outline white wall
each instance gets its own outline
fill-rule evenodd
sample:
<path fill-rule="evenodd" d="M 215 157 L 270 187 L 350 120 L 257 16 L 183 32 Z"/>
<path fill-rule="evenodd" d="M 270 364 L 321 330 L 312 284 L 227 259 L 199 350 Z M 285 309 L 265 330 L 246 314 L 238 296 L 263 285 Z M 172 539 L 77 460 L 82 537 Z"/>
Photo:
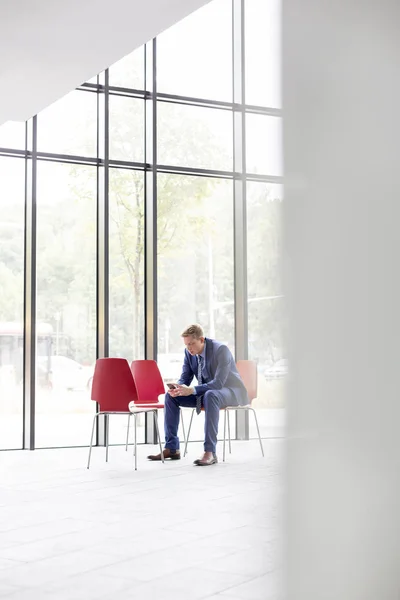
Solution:
<path fill-rule="evenodd" d="M 283 66 L 284 136 L 286 184 L 285 201 L 286 272 L 291 324 L 291 381 L 289 385 L 289 419 L 287 512 L 288 524 L 288 600 L 398 600 L 400 596 L 400 400 L 399 367 L 400 345 L 400 80 L 400 3 L 393 0 L 283 0 Z"/>

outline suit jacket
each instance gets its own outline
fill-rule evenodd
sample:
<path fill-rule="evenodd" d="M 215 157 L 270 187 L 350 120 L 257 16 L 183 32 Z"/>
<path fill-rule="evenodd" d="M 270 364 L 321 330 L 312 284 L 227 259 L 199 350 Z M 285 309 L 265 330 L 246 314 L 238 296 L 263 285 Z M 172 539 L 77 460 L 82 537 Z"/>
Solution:
<path fill-rule="evenodd" d="M 196 386 L 197 395 L 204 395 L 206 391 L 211 390 L 226 391 L 230 390 L 229 396 L 233 395 L 235 401 L 231 404 L 245 405 L 249 403 L 249 399 L 246 389 L 237 369 L 233 356 L 227 346 L 209 338 L 205 338 L 206 349 L 205 352 L 205 368 L 209 376 L 209 381 L 200 386 Z M 183 367 L 181 376 L 178 383 L 190 386 L 194 377 L 197 377 L 198 371 L 198 360 L 196 355 L 192 356 L 186 348 Z"/>

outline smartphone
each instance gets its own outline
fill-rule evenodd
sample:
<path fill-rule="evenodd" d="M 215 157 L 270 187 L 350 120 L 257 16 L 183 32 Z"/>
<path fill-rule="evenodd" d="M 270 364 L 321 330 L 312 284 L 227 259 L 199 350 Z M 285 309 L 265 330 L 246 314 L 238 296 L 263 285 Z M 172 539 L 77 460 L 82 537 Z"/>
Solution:
<path fill-rule="evenodd" d="M 173 383 L 167 383 L 167 387 L 170 389 L 176 389 L 177 387 L 177 385 Z"/>

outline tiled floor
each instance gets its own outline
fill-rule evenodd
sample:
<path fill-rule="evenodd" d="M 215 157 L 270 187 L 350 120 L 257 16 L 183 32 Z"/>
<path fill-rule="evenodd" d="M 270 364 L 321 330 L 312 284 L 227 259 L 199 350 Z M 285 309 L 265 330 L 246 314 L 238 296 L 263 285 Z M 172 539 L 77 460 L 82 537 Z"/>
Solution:
<path fill-rule="evenodd" d="M 104 461 L 104 449 L 94 449 L 90 472 L 85 468 L 87 449 L 0 452 L 0 597 L 12 600 L 87 600 L 95 599 L 182 600 L 280 600 L 280 573 L 281 565 L 279 509 L 282 503 L 281 471 L 283 440 L 264 440 L 266 458 L 261 458 L 257 442 L 233 442 L 233 452 L 224 463 L 206 468 L 193 467 L 192 462 L 200 453 L 201 444 L 191 444 L 187 459 L 166 464 L 146 462 L 145 455 L 154 448 L 139 447 L 139 471 L 133 471 L 132 447 L 127 454 L 122 447 L 111 447 L 108 465 Z"/>

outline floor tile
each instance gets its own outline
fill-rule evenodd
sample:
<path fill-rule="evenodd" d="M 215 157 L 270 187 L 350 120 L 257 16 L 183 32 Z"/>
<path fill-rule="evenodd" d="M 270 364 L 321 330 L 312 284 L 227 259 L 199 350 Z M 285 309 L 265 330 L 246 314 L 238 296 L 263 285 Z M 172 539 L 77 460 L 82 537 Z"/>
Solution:
<path fill-rule="evenodd" d="M 221 596 L 220 600 L 225 600 L 225 596 L 233 595 L 242 600 L 283 600 L 281 573 L 279 570 L 262 576 L 232 587 L 228 590 L 221 592 L 220 596 Z"/>
<path fill-rule="evenodd" d="M 104 450 L 94 452 L 92 469 L 86 470 L 87 449 L 73 449 L 26 452 L 3 453 L 0 468 L 2 491 L 0 502 L 0 598 L 12 600 L 129 600 L 139 598 L 178 600 L 280 600 L 279 582 L 282 490 L 282 441 L 265 441 L 266 458 L 261 460 L 255 444 L 235 441 L 235 451 L 226 462 L 209 469 L 199 469 L 192 465 L 193 458 L 201 451 L 201 444 L 191 444 L 189 458 L 163 465 L 147 462 L 145 457 L 154 448 L 139 447 L 139 471 L 133 471 L 131 449 L 127 454 L 121 446 L 110 449 L 110 463 L 104 463 Z M 267 590 L 268 596 L 261 596 L 262 589 Z"/>

